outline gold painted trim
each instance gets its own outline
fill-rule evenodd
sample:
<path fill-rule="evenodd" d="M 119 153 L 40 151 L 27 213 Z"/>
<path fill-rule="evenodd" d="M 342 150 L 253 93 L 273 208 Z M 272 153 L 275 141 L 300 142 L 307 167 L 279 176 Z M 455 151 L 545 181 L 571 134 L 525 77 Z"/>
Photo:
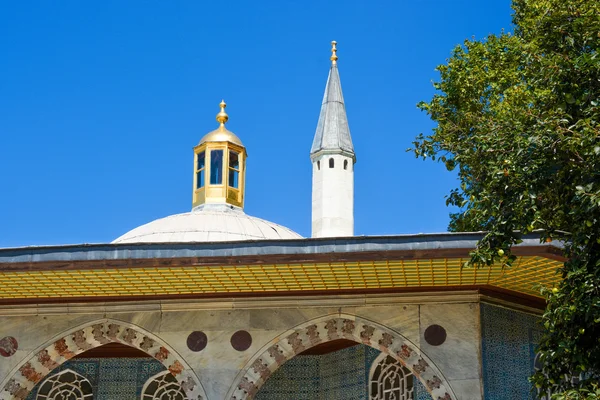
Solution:
<path fill-rule="evenodd" d="M 553 287 L 561 277 L 555 273 L 561 262 L 538 256 L 524 256 L 510 269 L 497 266 L 478 269 L 462 268 L 466 258 L 411 260 L 355 261 L 322 263 L 196 266 L 176 267 L 112 268 L 87 270 L 5 271 L 0 272 L 0 299 L 68 298 L 73 297 L 82 298 L 150 295 L 211 294 L 220 295 L 227 294 L 277 292 L 347 290 L 363 289 L 426 288 L 472 286 L 490 286 L 540 298 L 539 287 Z"/>
<path fill-rule="evenodd" d="M 231 204 L 238 207 L 243 208 L 244 204 L 245 184 L 245 177 L 247 153 L 244 147 L 233 144 L 229 142 L 206 142 L 194 148 L 194 162 L 193 193 L 192 206 L 195 207 L 204 204 Z M 221 184 L 210 184 L 211 168 L 211 157 L 214 150 L 223 150 L 223 158 L 221 171 L 222 177 Z M 229 187 L 229 165 L 230 151 L 236 152 L 238 156 L 239 167 L 238 172 L 238 188 Z M 197 160 L 197 155 L 202 152 L 205 152 L 205 166 L 203 170 L 205 185 L 201 188 L 197 188 L 197 173 L 198 169 Z"/>

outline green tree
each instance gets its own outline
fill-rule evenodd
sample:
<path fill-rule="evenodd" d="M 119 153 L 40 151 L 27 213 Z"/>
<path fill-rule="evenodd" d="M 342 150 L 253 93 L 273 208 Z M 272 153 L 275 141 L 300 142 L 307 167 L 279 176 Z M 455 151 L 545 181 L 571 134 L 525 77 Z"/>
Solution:
<path fill-rule="evenodd" d="M 555 394 L 551 398 L 551 400 L 596 400 L 600 399 L 600 388 L 598 388 L 597 384 L 592 384 L 592 389 L 584 389 L 586 388 L 568 390 L 564 392 Z"/>
<path fill-rule="evenodd" d="M 418 104 L 437 124 L 430 136 L 418 135 L 412 150 L 419 157 L 442 161 L 448 170 L 457 170 L 460 186 L 448 195 L 447 204 L 459 207 L 460 211 L 451 215 L 450 229 L 454 231 L 488 231 L 472 254 L 471 265 L 511 264 L 516 258 L 511 254 L 511 247 L 518 243 L 522 234 L 542 228 L 542 240 L 556 239 L 564 242 L 567 260 L 560 270 L 562 280 L 558 287 L 542 290 L 547 299 L 547 307 L 542 319 L 546 332 L 538 347 L 544 368 L 531 378 L 541 391 L 591 390 L 600 377 L 600 15 L 600 0 L 513 0 L 514 34 L 489 35 L 485 40 L 468 40 L 455 48 L 446 64 L 438 66 L 441 79 L 433 85 L 437 90 L 432 100 Z M 582 374 L 584 378 L 578 382 L 568 378 Z"/>

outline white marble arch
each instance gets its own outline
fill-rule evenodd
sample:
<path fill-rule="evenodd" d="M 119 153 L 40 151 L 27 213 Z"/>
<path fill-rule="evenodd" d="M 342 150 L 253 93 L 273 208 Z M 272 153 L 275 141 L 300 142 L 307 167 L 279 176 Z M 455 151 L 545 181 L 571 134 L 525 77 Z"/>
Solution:
<path fill-rule="evenodd" d="M 54 369 L 71 358 L 88 350 L 107 343 L 116 342 L 136 348 L 146 353 L 161 362 L 177 379 L 189 400 L 206 400 L 205 391 L 193 370 L 179 354 L 163 340 L 157 336 L 138 326 L 120 320 L 104 318 L 75 327 L 56 336 L 39 347 L 24 358 L 5 378 L 0 384 L 0 400 L 24 400 L 32 389 L 38 383 Z"/>
<path fill-rule="evenodd" d="M 423 384 L 434 400 L 458 400 L 447 380 L 431 360 L 415 345 L 399 333 L 389 328 L 370 320 L 353 315 L 336 313 L 311 320 L 303 323 L 285 332 L 269 342 L 253 355 L 239 373 L 225 398 L 232 400 L 251 400 L 273 372 L 290 359 L 302 352 L 321 343 L 339 339 L 347 339 L 373 347 L 391 356 L 411 371 Z"/>

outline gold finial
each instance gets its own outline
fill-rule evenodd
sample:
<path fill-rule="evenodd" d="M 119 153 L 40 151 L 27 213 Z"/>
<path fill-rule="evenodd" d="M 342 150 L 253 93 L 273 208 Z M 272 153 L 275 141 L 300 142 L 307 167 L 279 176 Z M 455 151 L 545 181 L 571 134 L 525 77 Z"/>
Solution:
<path fill-rule="evenodd" d="M 223 99 L 219 105 L 221 109 L 219 113 L 217 114 L 216 119 L 221 125 L 222 127 L 228 120 L 228 114 L 225 112 L 226 104 Z"/>
<path fill-rule="evenodd" d="M 336 53 L 337 52 L 337 48 L 336 47 L 337 43 L 336 41 L 332 41 L 331 43 L 332 47 L 331 52 L 332 50 L 332 55 L 331 57 L 332 65 L 336 65 L 337 63 L 338 57 Z"/>

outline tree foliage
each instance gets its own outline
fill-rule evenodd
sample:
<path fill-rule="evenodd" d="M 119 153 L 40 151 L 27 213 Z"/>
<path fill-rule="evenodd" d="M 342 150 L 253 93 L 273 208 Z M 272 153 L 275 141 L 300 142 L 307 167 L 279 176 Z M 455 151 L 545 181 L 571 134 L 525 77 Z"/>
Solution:
<path fill-rule="evenodd" d="M 600 388 L 595 384 L 591 384 L 591 388 L 589 389 L 584 388 L 567 390 L 567 391 L 555 394 L 551 396 L 551 400 L 600 400 Z"/>
<path fill-rule="evenodd" d="M 509 266 L 516 259 L 511 253 L 512 246 L 519 243 L 521 234 L 542 229 L 542 240 L 556 239 L 564 242 L 566 261 L 560 271 L 562 280 L 558 287 L 545 289 L 548 305 L 542 319 L 546 332 L 538 347 L 544 367 L 531 379 L 541 391 L 592 390 L 592 385 L 600 376 L 600 56 L 600 0 L 513 0 L 514 34 L 504 33 L 489 36 L 483 40 L 468 40 L 455 48 L 446 64 L 439 66 L 440 80 L 434 84 L 437 91 L 432 100 L 418 104 L 437 124 L 430 136 L 419 135 L 412 149 L 418 157 L 436 159 L 444 163 L 448 171 L 457 170 L 461 185 L 447 196 L 447 204 L 459 207 L 460 211 L 451 215 L 450 229 L 456 231 L 488 231 L 472 254 L 471 263 L 474 267 L 499 263 Z M 570 379 L 583 373 L 581 381 Z"/>

